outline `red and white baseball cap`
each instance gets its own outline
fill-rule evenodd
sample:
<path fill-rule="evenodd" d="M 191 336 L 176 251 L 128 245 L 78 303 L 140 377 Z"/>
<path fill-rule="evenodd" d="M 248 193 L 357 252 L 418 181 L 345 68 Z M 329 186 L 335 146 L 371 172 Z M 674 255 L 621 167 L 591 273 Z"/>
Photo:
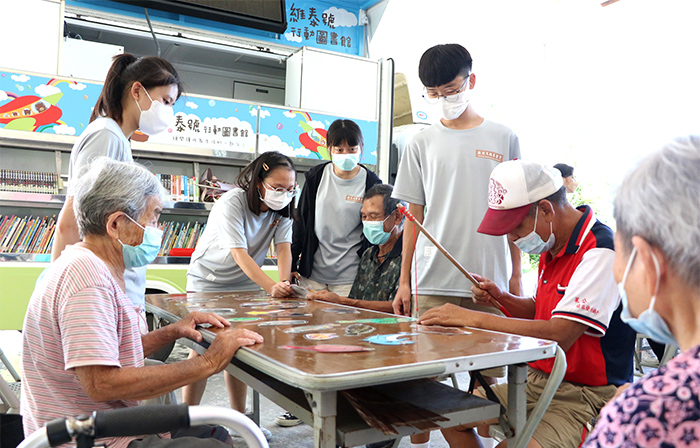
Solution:
<path fill-rule="evenodd" d="M 514 160 L 501 163 L 495 167 L 490 176 L 489 187 L 488 209 L 477 231 L 480 233 L 497 236 L 505 235 L 513 230 L 522 222 L 530 208 L 531 204 L 547 197 L 558 191 L 563 185 L 563 180 L 560 172 L 548 166 L 521 160 Z"/>

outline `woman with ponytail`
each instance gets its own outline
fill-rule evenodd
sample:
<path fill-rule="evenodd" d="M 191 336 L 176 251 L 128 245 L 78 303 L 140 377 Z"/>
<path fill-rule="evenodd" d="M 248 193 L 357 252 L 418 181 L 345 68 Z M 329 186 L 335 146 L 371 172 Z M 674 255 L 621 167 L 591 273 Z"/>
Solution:
<path fill-rule="evenodd" d="M 205 229 L 196 246 L 187 274 L 187 291 L 194 292 L 246 291 L 262 288 L 274 297 L 287 297 L 293 294 L 289 282 L 292 262 L 291 255 L 293 199 L 297 190 L 295 166 L 290 158 L 278 152 L 270 151 L 262 154 L 247 166 L 236 179 L 236 186 L 224 194 L 214 205 L 209 215 Z M 245 412 L 247 386 L 227 373 L 225 376 L 231 408 L 241 412 Z M 206 386 L 206 379 L 183 387 L 183 400 L 191 405 L 199 405 Z M 261 268 L 273 240 L 276 248 L 279 283 L 272 280 Z M 192 351 L 191 357 L 198 356 Z"/>
<path fill-rule="evenodd" d="M 103 89 L 90 118 L 90 122 L 72 148 L 68 176 L 68 189 L 64 205 L 59 215 L 54 243 L 52 247 L 52 261 L 58 258 L 65 247 L 81 240 L 73 210 L 73 187 L 80 176 L 86 172 L 93 160 L 105 156 L 118 161 L 133 162 L 130 144 L 131 135 L 138 129 L 145 134 L 152 135 L 165 130 L 172 120 L 173 114 L 172 106 L 182 93 L 181 81 L 173 66 L 165 60 L 155 57 L 137 58 L 130 54 L 114 56 L 114 61 L 108 72 Z M 127 295 L 135 307 L 143 309 L 144 301 L 146 266 L 130 265 L 124 275 Z M 144 318 L 141 332 L 146 330 Z"/>

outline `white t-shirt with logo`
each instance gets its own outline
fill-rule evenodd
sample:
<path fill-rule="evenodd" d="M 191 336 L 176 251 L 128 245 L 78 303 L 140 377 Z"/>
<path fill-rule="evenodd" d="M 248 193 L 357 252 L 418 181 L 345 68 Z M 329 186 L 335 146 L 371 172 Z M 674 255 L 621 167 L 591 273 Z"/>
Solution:
<path fill-rule="evenodd" d="M 243 189 L 236 187 L 224 194 L 214 205 L 209 215 L 206 226 L 193 253 L 187 275 L 187 290 L 195 292 L 217 291 L 252 290 L 261 288 L 251 280 L 235 262 L 230 249 L 244 248 L 258 265 L 262 266 L 271 243 L 274 239 L 274 245 L 292 242 L 292 221 L 271 210 L 255 215 L 248 206 L 246 193 Z"/>
<path fill-rule="evenodd" d="M 502 125 L 486 120 L 476 128 L 465 130 L 449 129 L 439 122 L 417 134 L 409 141 L 401 158 L 392 196 L 408 202 L 426 206 L 424 226 L 468 271 L 487 277 L 506 290 L 513 268 L 506 238 L 480 234 L 476 231 L 488 207 L 488 190 L 490 173 L 500 162 L 520 158 L 519 140 L 512 130 Z M 421 234 L 417 241 L 415 260 L 412 264 L 411 285 L 417 276 L 418 294 L 471 297 L 471 284 L 431 242 Z"/>

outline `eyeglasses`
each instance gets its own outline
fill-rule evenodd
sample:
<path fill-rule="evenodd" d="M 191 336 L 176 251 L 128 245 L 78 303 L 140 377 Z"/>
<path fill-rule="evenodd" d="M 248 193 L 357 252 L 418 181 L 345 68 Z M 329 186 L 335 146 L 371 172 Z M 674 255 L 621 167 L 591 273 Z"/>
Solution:
<path fill-rule="evenodd" d="M 441 96 L 434 92 L 429 91 L 424 86 L 424 92 L 422 96 L 427 103 L 432 104 L 437 104 L 440 98 L 444 98 L 448 102 L 454 102 L 458 101 L 458 95 L 465 87 L 469 81 L 470 76 L 467 76 L 464 82 L 459 89 L 455 90 L 450 89 L 450 90 L 445 91 L 445 95 Z"/>
<path fill-rule="evenodd" d="M 298 188 L 298 184 L 294 184 L 296 185 L 290 189 L 278 188 L 274 188 L 266 182 L 264 180 L 263 182 L 264 185 L 267 190 L 274 191 L 278 193 L 285 193 L 290 196 L 294 196 L 297 192 Z"/>

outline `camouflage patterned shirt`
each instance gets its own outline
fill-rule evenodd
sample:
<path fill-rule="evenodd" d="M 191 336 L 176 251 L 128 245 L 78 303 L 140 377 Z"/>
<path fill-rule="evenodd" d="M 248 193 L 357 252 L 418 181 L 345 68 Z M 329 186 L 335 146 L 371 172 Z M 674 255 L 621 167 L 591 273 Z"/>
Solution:
<path fill-rule="evenodd" d="M 378 257 L 379 250 L 379 246 L 372 246 L 365 250 L 361 258 L 355 279 L 348 297 L 359 300 L 378 301 L 389 301 L 393 300 L 398 288 L 401 267 L 402 243 L 402 235 L 401 235 L 390 252 L 381 261 Z"/>

